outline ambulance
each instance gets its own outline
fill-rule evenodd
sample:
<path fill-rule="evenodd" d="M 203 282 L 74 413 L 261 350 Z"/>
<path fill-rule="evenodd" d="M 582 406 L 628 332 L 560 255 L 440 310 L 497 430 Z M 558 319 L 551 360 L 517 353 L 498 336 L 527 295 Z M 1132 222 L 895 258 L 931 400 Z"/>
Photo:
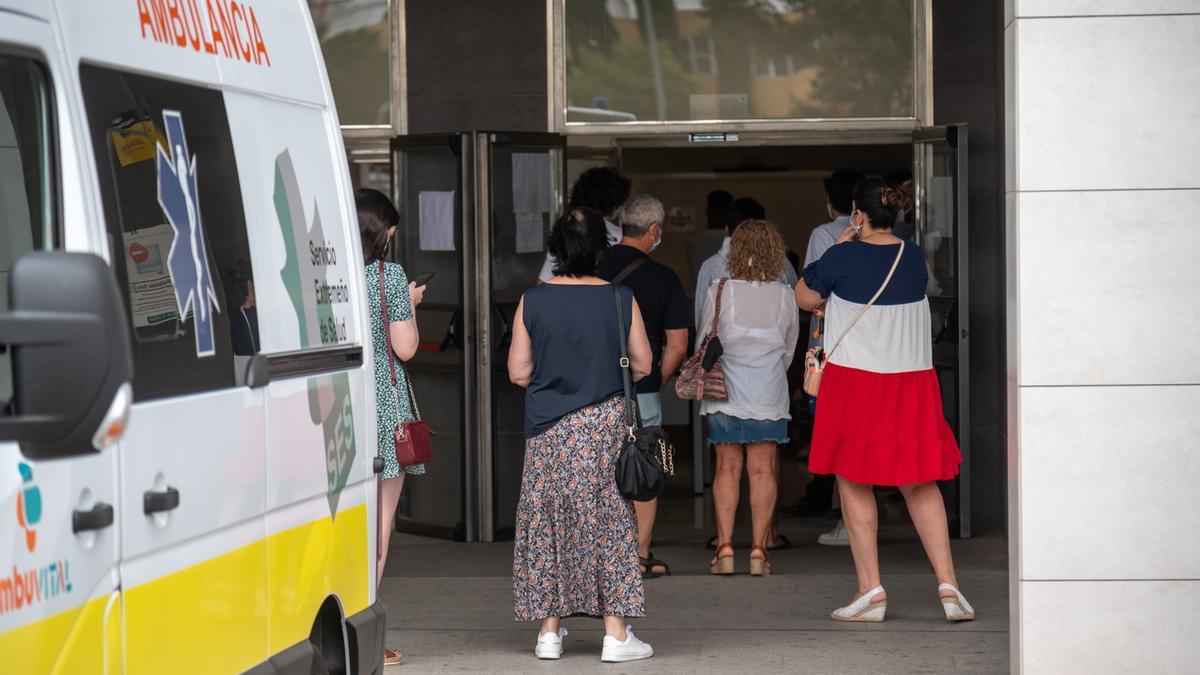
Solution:
<path fill-rule="evenodd" d="M 375 413 L 360 238 L 339 126 L 318 41 L 304 0 L 0 0 L 0 673 L 365 673 L 381 671 L 385 615 L 376 597 L 377 503 Z"/>

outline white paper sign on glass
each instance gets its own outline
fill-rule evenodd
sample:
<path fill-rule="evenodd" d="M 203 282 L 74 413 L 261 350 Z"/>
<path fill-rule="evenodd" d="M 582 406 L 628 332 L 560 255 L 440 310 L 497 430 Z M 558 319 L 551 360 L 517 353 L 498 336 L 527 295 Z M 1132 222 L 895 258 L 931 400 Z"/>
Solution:
<path fill-rule="evenodd" d="M 528 253 L 540 253 L 544 247 L 544 214 L 540 212 L 534 213 L 526 213 L 518 212 L 514 214 L 516 223 L 516 241 L 515 246 L 517 254 Z"/>
<path fill-rule="evenodd" d="M 513 153 L 511 158 L 512 170 L 512 190 L 513 212 L 518 213 L 536 213 L 549 212 L 551 208 L 550 154 L 546 152 L 536 153 Z"/>
<path fill-rule="evenodd" d="M 455 191 L 421 191 L 419 195 L 419 246 L 422 251 L 455 251 L 454 232 L 454 211 Z"/>

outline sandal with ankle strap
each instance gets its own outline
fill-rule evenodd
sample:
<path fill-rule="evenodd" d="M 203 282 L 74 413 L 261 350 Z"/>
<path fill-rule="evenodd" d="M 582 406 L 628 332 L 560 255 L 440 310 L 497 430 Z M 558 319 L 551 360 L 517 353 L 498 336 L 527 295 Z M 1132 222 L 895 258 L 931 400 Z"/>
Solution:
<path fill-rule="evenodd" d="M 751 576 L 765 576 L 771 574 L 771 567 L 769 562 L 767 549 L 762 546 L 756 545 L 751 548 L 749 560 Z M 761 558 L 753 556 L 756 551 L 763 553 Z"/>
<path fill-rule="evenodd" d="M 735 573 L 733 546 L 728 542 L 716 545 L 716 555 L 710 563 L 710 573 L 716 575 L 731 575 Z M 729 555 L 722 557 L 721 552 L 728 548 Z"/>
<path fill-rule="evenodd" d="M 639 564 L 642 569 L 642 575 L 644 579 L 657 578 L 663 576 L 671 576 L 671 571 L 669 565 L 663 561 L 656 558 L 652 551 L 645 557 L 639 557 Z M 655 570 L 656 567 L 661 568 L 661 571 Z"/>

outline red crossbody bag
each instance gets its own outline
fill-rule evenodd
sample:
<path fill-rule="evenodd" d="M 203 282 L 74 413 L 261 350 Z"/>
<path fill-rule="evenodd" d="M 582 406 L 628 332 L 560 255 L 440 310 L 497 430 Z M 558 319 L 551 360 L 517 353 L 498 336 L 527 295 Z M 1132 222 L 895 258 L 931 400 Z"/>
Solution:
<path fill-rule="evenodd" d="M 415 419 L 408 421 L 399 422 L 394 432 L 394 447 L 397 461 L 402 467 L 423 464 L 432 458 L 432 437 L 434 433 L 426 422 L 422 420 L 413 391 L 412 381 L 402 361 L 400 366 L 405 375 L 408 397 Z M 385 281 L 386 274 L 384 262 L 379 260 L 379 287 L 385 338 L 392 386 L 395 391 L 397 385 L 395 355 L 392 347 Z M 397 390 L 397 413 L 399 408 Z"/>

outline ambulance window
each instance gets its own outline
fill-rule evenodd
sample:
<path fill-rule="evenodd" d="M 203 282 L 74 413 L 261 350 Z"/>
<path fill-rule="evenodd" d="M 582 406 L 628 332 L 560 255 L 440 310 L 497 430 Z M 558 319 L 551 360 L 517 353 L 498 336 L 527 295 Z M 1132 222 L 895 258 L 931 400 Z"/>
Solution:
<path fill-rule="evenodd" d="M 0 55 L 0 309 L 8 308 L 8 280 L 14 261 L 20 256 L 35 249 L 52 247 L 53 239 L 53 220 L 58 211 L 55 192 L 57 172 L 52 152 L 52 133 L 49 83 L 45 70 L 37 63 L 28 59 Z M 0 403 L 6 406 L 12 394 L 10 353 L 3 351 L 0 355 Z"/>
<path fill-rule="evenodd" d="M 217 90 L 83 64 L 80 73 L 114 267 L 125 297 L 134 340 L 135 399 L 146 400 L 232 387 L 241 384 L 249 358 L 258 351 L 259 337 L 252 268 L 240 185 L 223 95 Z"/>

